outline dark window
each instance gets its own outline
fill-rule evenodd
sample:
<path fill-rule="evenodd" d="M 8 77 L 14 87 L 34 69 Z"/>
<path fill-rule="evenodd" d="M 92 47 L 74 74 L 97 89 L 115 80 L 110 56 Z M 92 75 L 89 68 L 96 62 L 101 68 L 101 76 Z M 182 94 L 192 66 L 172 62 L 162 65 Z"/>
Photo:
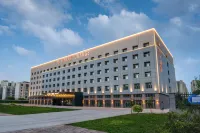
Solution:
<path fill-rule="evenodd" d="M 133 69 L 139 68 L 139 64 L 133 64 Z"/>
<path fill-rule="evenodd" d="M 94 57 L 91 57 L 91 60 L 94 60 Z"/>
<path fill-rule="evenodd" d="M 144 67 L 149 67 L 150 65 L 150 61 L 146 62 L 144 62 Z"/>
<path fill-rule="evenodd" d="M 140 83 L 135 83 L 134 85 L 134 89 L 140 89 Z"/>
<path fill-rule="evenodd" d="M 85 62 L 89 61 L 87 60 L 89 59 L 85 59 Z"/>
<path fill-rule="evenodd" d="M 106 53 L 105 55 L 106 57 L 109 56 L 109 53 Z"/>
<path fill-rule="evenodd" d="M 105 86 L 105 91 L 109 91 L 110 89 L 110 87 L 109 86 Z"/>
<path fill-rule="evenodd" d="M 93 68 L 94 66 L 94 64 L 90 64 L 90 68 Z"/>
<path fill-rule="evenodd" d="M 85 64 L 84 69 L 87 69 L 87 65 L 86 66 Z"/>
<path fill-rule="evenodd" d="M 145 42 L 147 43 L 143 43 L 143 47 L 145 47 L 149 46 L 149 42 Z"/>
<path fill-rule="evenodd" d="M 101 66 L 101 62 L 98 62 L 97 65 L 98 67 Z"/>
<path fill-rule="evenodd" d="M 119 89 L 119 85 L 114 85 L 114 91 L 120 90 Z"/>
<path fill-rule="evenodd" d="M 105 61 L 105 65 L 108 65 L 109 61 Z"/>
<path fill-rule="evenodd" d="M 102 56 L 103 55 L 98 55 L 98 58 L 101 58 Z"/>
<path fill-rule="evenodd" d="M 127 50 L 127 48 L 122 49 L 122 52 L 126 52 Z"/>
<path fill-rule="evenodd" d="M 101 91 L 101 86 L 98 86 L 97 89 L 97 91 Z"/>
<path fill-rule="evenodd" d="M 150 52 L 148 51 L 143 53 L 144 57 L 146 57 L 150 56 Z"/>
<path fill-rule="evenodd" d="M 118 71 L 118 67 L 114 67 L 114 72 L 117 72 Z"/>
<path fill-rule="evenodd" d="M 73 68 L 72 71 L 75 71 L 75 68 Z"/>
<path fill-rule="evenodd" d="M 139 73 L 134 73 L 133 76 L 135 78 L 139 78 Z"/>
<path fill-rule="evenodd" d="M 108 73 L 109 71 L 109 69 L 105 69 L 105 73 Z"/>
<path fill-rule="evenodd" d="M 63 70 L 63 74 L 65 74 L 65 70 Z"/>
<path fill-rule="evenodd" d="M 113 52 L 115 53 L 113 54 L 118 54 L 118 50 L 117 50 Z"/>
<path fill-rule="evenodd" d="M 127 61 L 127 56 L 123 57 L 122 56 L 122 61 Z"/>
<path fill-rule="evenodd" d="M 84 88 L 84 92 L 87 92 L 87 88 Z"/>
<path fill-rule="evenodd" d="M 133 55 L 133 59 L 138 59 L 138 54 L 134 54 L 136 55 Z"/>
<path fill-rule="evenodd" d="M 90 92 L 94 92 L 94 88 L 92 87 L 90 87 Z"/>
<path fill-rule="evenodd" d="M 101 74 L 101 70 L 99 70 L 98 69 L 97 74 Z"/>
<path fill-rule="evenodd" d="M 146 90 L 147 89 L 153 88 L 152 87 L 152 83 L 150 82 L 149 82 L 145 83 Z"/>
<path fill-rule="evenodd" d="M 65 83 L 62 83 L 62 86 L 65 86 Z"/>
<path fill-rule="evenodd" d="M 134 50 L 138 49 L 138 45 L 136 45 L 132 47 L 133 49 Z"/>
<path fill-rule="evenodd" d="M 81 61 L 83 60 L 79 60 L 79 63 L 83 62 Z"/>
<path fill-rule="evenodd" d="M 145 77 L 150 77 L 151 76 L 151 72 L 149 71 L 150 72 L 145 72 Z"/>
<path fill-rule="evenodd" d="M 113 59 L 113 63 L 118 63 L 118 59 Z"/>
<path fill-rule="evenodd" d="M 78 67 L 78 70 L 81 70 L 81 67 Z"/>

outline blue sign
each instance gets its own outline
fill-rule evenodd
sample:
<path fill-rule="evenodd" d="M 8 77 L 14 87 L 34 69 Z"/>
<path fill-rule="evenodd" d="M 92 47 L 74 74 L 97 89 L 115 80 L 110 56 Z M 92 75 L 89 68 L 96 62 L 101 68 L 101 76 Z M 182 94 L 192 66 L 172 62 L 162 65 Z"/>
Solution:
<path fill-rule="evenodd" d="M 188 102 L 192 104 L 200 104 L 200 95 L 196 95 L 194 94 L 188 97 Z"/>

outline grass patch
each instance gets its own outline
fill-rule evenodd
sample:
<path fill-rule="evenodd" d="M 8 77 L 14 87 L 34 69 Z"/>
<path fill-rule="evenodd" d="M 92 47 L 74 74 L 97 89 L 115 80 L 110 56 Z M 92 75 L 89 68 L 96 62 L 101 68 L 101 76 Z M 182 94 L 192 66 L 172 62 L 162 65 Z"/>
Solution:
<path fill-rule="evenodd" d="M 17 115 L 31 114 L 44 113 L 54 112 L 69 111 L 77 110 L 78 109 L 74 109 L 60 108 L 56 108 L 42 107 L 26 106 L 22 106 L 13 104 L 7 105 L 0 104 L 0 112 L 3 113 Z"/>
<path fill-rule="evenodd" d="M 114 117 L 107 118 L 95 120 L 88 121 L 71 124 L 74 126 L 82 127 L 84 128 L 96 130 L 100 131 L 104 131 L 110 133 L 152 133 L 156 132 L 155 130 L 160 126 L 164 124 L 164 123 L 167 119 L 167 115 L 165 114 L 129 114 L 131 115 L 126 115 Z"/>

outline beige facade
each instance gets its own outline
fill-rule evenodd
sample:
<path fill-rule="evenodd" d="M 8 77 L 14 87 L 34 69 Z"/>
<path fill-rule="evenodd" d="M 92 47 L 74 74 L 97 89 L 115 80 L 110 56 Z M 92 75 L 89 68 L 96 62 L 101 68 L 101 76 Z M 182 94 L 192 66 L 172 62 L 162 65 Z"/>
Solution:
<path fill-rule="evenodd" d="M 181 79 L 179 82 L 178 80 L 176 86 L 177 84 L 177 92 L 180 93 L 188 93 L 188 90 L 186 86 L 185 81 L 184 83 Z"/>
<path fill-rule="evenodd" d="M 31 68 L 31 83 L 29 96 L 36 96 L 44 93 L 65 92 L 83 92 L 84 96 L 84 100 L 83 101 L 85 106 L 94 106 L 117 107 L 126 107 L 133 101 L 146 107 L 147 100 L 153 96 L 155 108 L 160 108 L 160 102 L 165 102 L 166 100 L 161 101 L 163 97 L 167 97 L 168 93 L 176 91 L 176 84 L 173 57 L 168 49 L 154 28 L 146 31 L 142 32 L 110 42 L 73 54 L 36 66 Z"/>
<path fill-rule="evenodd" d="M 26 99 L 28 99 L 29 93 L 29 82 L 23 81 L 24 82 L 20 82 L 16 83 L 15 92 L 15 99 L 17 100 L 21 98 Z"/>

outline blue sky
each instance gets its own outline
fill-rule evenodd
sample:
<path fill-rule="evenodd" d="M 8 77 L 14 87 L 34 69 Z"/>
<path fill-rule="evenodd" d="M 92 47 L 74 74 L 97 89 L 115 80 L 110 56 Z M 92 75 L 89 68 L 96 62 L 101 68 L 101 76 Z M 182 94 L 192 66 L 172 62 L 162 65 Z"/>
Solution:
<path fill-rule="evenodd" d="M 16 81 L 30 80 L 30 67 L 60 57 L 109 41 L 142 31 L 154 27 L 161 36 L 174 57 L 177 80 L 184 80 L 190 89 L 190 81 L 200 74 L 200 51 L 199 41 L 200 33 L 200 0 L 125 0 L 121 1 L 117 0 L 46 0 L 1 0 L 0 3 L 0 80 L 6 79 Z"/>

